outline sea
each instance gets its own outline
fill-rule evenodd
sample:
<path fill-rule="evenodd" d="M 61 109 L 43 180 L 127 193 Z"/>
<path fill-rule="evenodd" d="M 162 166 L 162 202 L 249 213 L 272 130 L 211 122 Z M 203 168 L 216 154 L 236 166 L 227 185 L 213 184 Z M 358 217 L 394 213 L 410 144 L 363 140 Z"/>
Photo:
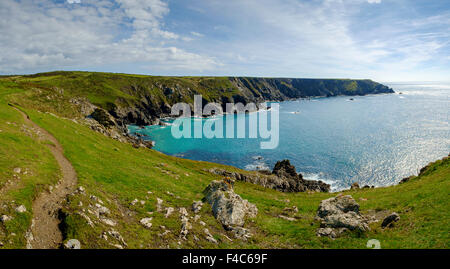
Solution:
<path fill-rule="evenodd" d="M 141 133 L 147 139 L 155 141 L 154 149 L 167 154 L 189 159 L 220 163 L 248 170 L 271 170 L 278 160 L 288 159 L 306 179 L 321 180 L 332 185 L 333 192 L 347 188 L 354 182 L 358 182 L 360 186 L 367 185 L 379 187 L 397 184 L 402 178 L 418 174 L 419 170 L 428 163 L 449 155 L 450 151 L 450 83 L 426 82 L 383 83 L 393 88 L 396 93 L 360 96 L 346 96 L 300 99 L 278 103 L 278 119 L 269 116 L 270 124 L 279 124 L 278 147 L 263 150 L 260 143 L 269 139 L 259 137 L 255 138 L 249 137 L 248 129 L 244 138 L 204 138 L 174 137 L 172 130 L 176 122 L 168 120 L 166 126 L 148 126 L 142 128 L 130 124 L 129 128 L 130 133 Z M 255 118 L 251 113 L 233 115 L 233 121 L 228 120 L 231 116 L 214 116 L 214 120 L 224 124 L 224 134 L 229 124 L 236 124 L 239 117 L 244 118 L 247 128 Z M 189 118 L 192 124 L 211 122 L 211 118 Z M 268 110 L 253 113 L 270 113 Z"/>

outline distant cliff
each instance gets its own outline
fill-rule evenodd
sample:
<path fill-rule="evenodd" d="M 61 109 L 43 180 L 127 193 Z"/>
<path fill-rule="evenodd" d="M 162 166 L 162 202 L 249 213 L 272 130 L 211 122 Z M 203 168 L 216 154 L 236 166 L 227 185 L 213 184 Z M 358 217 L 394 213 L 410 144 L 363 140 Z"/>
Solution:
<path fill-rule="evenodd" d="M 159 117 L 169 115 L 173 104 L 180 102 L 184 102 L 192 104 L 194 95 L 199 94 L 203 96 L 204 102 L 216 102 L 222 104 L 230 102 L 247 102 L 282 101 L 297 98 L 346 95 L 360 95 L 386 93 L 394 93 L 391 88 L 371 80 L 331 79 L 266 78 L 246 77 L 171 77 L 85 72 L 59 72 L 54 72 L 25 76 L 31 86 L 64 92 L 65 96 L 69 98 L 78 97 L 86 97 L 91 103 L 108 111 L 117 121 L 122 126 L 129 124 L 147 125 L 158 122 Z"/>

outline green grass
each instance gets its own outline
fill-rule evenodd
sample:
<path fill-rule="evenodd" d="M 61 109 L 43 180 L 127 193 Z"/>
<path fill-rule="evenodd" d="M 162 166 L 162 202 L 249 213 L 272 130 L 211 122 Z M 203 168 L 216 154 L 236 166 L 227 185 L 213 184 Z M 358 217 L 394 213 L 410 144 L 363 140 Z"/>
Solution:
<path fill-rule="evenodd" d="M 4 125 L 5 121 L 21 123 L 21 115 L 6 105 L 7 101 L 16 103 L 25 109 L 33 121 L 53 134 L 63 146 L 66 156 L 72 163 L 78 175 L 79 185 L 86 189 L 87 195 L 72 195 L 64 210 L 67 216 L 65 220 L 67 237 L 80 240 L 83 248 L 114 248 L 109 243 L 118 243 L 111 238 L 107 241 L 101 238 L 101 234 L 112 229 L 99 221 L 91 228 L 79 213 L 83 212 L 95 220 L 87 211 L 88 206 L 96 203 L 89 197 L 94 194 L 112 211 L 109 217 L 119 223 L 114 229 L 120 232 L 130 248 L 329 248 L 365 248 L 368 239 L 379 239 L 382 248 L 448 248 L 449 236 L 448 196 L 450 192 L 450 160 L 438 161 L 432 165 L 421 175 L 404 184 L 390 187 L 344 192 L 353 196 L 360 205 L 364 214 L 379 211 L 394 211 L 400 214 L 401 220 L 392 228 L 382 230 L 379 222 L 371 225 L 372 230 L 364 234 L 350 233 L 335 240 L 317 237 L 315 233 L 320 224 L 313 220 L 320 201 L 338 194 L 318 193 L 283 193 L 248 183 L 237 182 L 234 190 L 244 198 L 257 205 L 259 213 L 256 219 L 247 221 L 246 225 L 254 235 L 249 241 L 234 240 L 230 242 L 223 235 L 233 238 L 218 223 L 212 215 L 210 206 L 205 205 L 200 214 L 207 227 L 219 242 L 218 246 L 204 240 L 203 226 L 195 222 L 186 242 L 177 238 L 182 226 L 177 212 L 167 219 L 156 210 L 156 197 L 164 199 L 164 206 L 186 207 L 192 216 L 191 203 L 203 198 L 202 191 L 213 180 L 217 178 L 204 170 L 215 166 L 233 170 L 239 169 L 212 163 L 192 161 L 168 156 L 153 150 L 135 148 L 108 138 L 64 117 L 77 116 L 68 101 L 67 91 L 57 97 L 56 89 L 36 90 L 32 80 L 55 81 L 57 73 L 46 79 L 39 78 L 0 79 L 3 95 L 0 103 L 0 139 L 2 155 L 0 165 L 2 179 L 10 177 L 12 169 L 17 166 L 33 169 L 33 176 L 26 180 L 28 184 L 0 197 L 0 201 L 7 202 L 13 199 L 29 206 L 36 193 L 54 182 L 59 171 L 44 142 L 40 142 L 21 133 L 19 128 Z M 1 227 L 0 240 L 4 243 L 10 239 L 9 232 L 16 231 L 17 240 L 6 247 L 24 247 L 23 233 L 28 228 L 31 215 L 28 213 L 23 219 L 15 216 L 14 227 Z M 298 221 L 290 222 L 277 217 L 285 207 L 294 205 L 299 208 Z M 139 223 L 140 218 L 149 217 L 148 211 L 153 211 L 152 229 L 145 229 Z M 164 237 L 157 236 L 164 231 L 159 226 L 163 225 L 172 232 Z M 145 205 L 129 203 L 135 199 L 146 201 Z M 215 83 L 203 78 L 197 78 L 199 83 Z M 54 99 L 46 99 L 48 92 L 55 94 Z M 123 80 L 134 79 L 134 76 L 124 76 Z M 104 94 L 115 91 L 103 88 Z M 60 116 L 45 114 L 47 110 Z M 193 235 L 197 236 L 201 241 L 195 241 Z M 94 89 L 90 94 L 98 94 Z M 88 77 L 91 73 L 81 74 Z M 23 79 L 31 80 L 25 83 Z M 107 100 L 111 97 L 101 97 Z"/>
<path fill-rule="evenodd" d="M 23 90 L 2 79 L 0 83 L 0 195 L 0 215 L 4 214 L 14 218 L 6 223 L 0 223 L 0 241 L 8 248 L 23 248 L 26 244 L 24 236 L 31 224 L 32 212 L 32 202 L 35 197 L 49 186 L 57 182 L 60 172 L 55 159 L 45 145 L 49 141 L 39 141 L 36 134 L 29 130 L 30 126 L 25 125 L 23 118 L 18 112 L 8 105 L 4 98 L 11 94 L 16 94 L 22 92 Z M 25 205 L 27 209 L 27 213 L 19 213 L 15 212 L 15 208 L 20 205 Z M 21 168 L 21 174 L 15 174 L 13 170 L 16 168 Z"/>

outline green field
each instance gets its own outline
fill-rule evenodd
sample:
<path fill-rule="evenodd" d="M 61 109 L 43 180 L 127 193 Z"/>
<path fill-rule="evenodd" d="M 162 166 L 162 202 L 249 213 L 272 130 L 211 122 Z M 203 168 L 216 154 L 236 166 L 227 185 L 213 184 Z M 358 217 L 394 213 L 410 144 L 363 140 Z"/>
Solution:
<path fill-rule="evenodd" d="M 80 114 L 68 101 L 71 97 L 86 96 L 92 103 L 106 107 L 120 99 L 123 103 L 131 103 L 137 100 L 136 94 L 125 90 L 130 85 L 135 85 L 137 90 L 148 80 L 156 79 L 195 87 L 215 82 L 224 92 L 204 92 L 205 96 L 218 96 L 234 93 L 226 79 L 150 77 L 129 75 L 117 75 L 104 81 L 109 75 L 103 74 L 74 72 L 75 79 L 67 82 L 57 73 L 51 73 L 44 76 L 23 76 L 0 78 L 0 215 L 6 214 L 13 217 L 12 221 L 0 225 L 0 248 L 25 248 L 24 236 L 31 223 L 31 204 L 38 193 L 47 189 L 58 180 L 60 173 L 56 162 L 43 141 L 23 127 L 23 118 L 7 103 L 13 103 L 25 111 L 33 121 L 56 137 L 63 147 L 65 155 L 75 168 L 78 176 L 78 184 L 86 189 L 86 194 L 71 195 L 64 207 L 64 234 L 67 239 L 76 238 L 81 242 L 82 248 L 113 248 L 117 241 L 102 238 L 102 233 L 113 229 L 88 214 L 89 205 L 95 204 L 92 194 L 111 210 L 109 217 L 118 223 L 114 228 L 123 236 L 128 248 L 365 248 L 368 239 L 379 239 L 382 248 L 448 248 L 450 227 L 448 205 L 450 189 L 450 162 L 449 158 L 433 163 L 419 176 L 406 183 L 397 186 L 344 192 L 353 196 L 360 205 L 363 214 L 372 214 L 396 211 L 402 218 L 393 228 L 381 229 L 379 222 L 371 224 L 371 231 L 364 233 L 348 233 L 334 240 L 315 236 L 319 223 L 313 219 L 321 200 L 337 195 L 336 193 L 283 193 L 249 183 L 237 182 L 234 191 L 258 207 L 259 213 L 256 219 L 247 221 L 246 225 L 254 236 L 247 241 L 235 239 L 213 217 L 210 206 L 205 204 L 199 215 L 201 220 L 207 223 L 205 227 L 195 222 L 185 241 L 179 239 L 181 224 L 178 212 L 165 219 L 163 212 L 156 212 L 156 198 L 162 198 L 166 206 L 187 208 L 190 215 L 192 202 L 203 198 L 202 190 L 214 179 L 221 179 L 204 170 L 214 167 L 220 167 L 230 170 L 238 169 L 212 163 L 187 160 L 168 156 L 150 149 L 137 149 L 93 131 L 88 127 L 79 123 Z M 285 207 L 296 205 L 299 210 L 296 221 L 288 221 L 277 217 Z M 147 212 L 153 212 L 153 227 L 147 230 L 139 223 L 140 219 L 151 216 Z M 203 231 L 206 226 L 219 243 L 214 245 L 206 240 Z M 17 167 L 29 170 L 28 174 L 15 179 L 13 170 Z M 28 208 L 27 213 L 15 213 L 14 207 L 23 204 Z M 95 222 L 91 227 L 79 212 L 84 212 Z M 134 199 L 143 200 L 145 204 L 130 205 Z M 160 91 L 155 89 L 155 98 L 165 98 Z M 171 231 L 163 236 L 158 235 L 166 230 Z"/>

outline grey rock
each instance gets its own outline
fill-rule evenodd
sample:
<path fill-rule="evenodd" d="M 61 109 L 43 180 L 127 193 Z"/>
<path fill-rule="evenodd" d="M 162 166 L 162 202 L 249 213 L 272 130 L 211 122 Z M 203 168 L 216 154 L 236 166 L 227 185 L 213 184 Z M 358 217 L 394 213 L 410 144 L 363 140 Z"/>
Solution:
<path fill-rule="evenodd" d="M 23 205 L 18 206 L 15 210 L 16 212 L 21 213 L 25 213 L 27 210 L 25 206 Z"/>
<path fill-rule="evenodd" d="M 64 248 L 67 249 L 81 249 L 81 244 L 78 240 L 74 239 L 72 239 L 68 240 L 64 245 Z"/>
<path fill-rule="evenodd" d="M 228 227 L 238 226 L 242 227 L 244 225 L 246 217 L 252 218 L 256 217 L 258 211 L 255 205 L 250 203 L 246 200 L 243 199 L 233 191 L 232 182 L 231 184 L 224 181 L 212 181 L 204 191 L 205 199 L 212 207 L 213 214 L 223 226 Z"/>
<path fill-rule="evenodd" d="M 145 228 L 150 229 L 152 226 L 152 222 L 151 224 L 152 218 L 144 218 L 140 220 L 140 222 Z"/>
<path fill-rule="evenodd" d="M 321 222 L 321 228 L 325 228 L 340 229 L 345 228 L 351 230 L 355 230 L 366 231 L 370 230 L 367 219 L 360 214 L 359 210 L 359 206 L 353 198 L 349 195 L 340 195 L 338 196 L 321 201 L 317 212 L 316 219 Z M 318 235 L 328 234 L 332 237 L 338 234 L 334 230 L 335 234 L 329 233 L 329 230 L 318 230 Z"/>
<path fill-rule="evenodd" d="M 2 215 L 0 218 L 0 222 L 5 223 L 8 221 L 9 221 L 13 218 L 11 217 L 6 215 Z"/>
<path fill-rule="evenodd" d="M 199 201 L 194 201 L 192 207 L 193 212 L 196 214 L 200 212 L 202 208 L 203 204 L 203 202 Z"/>

